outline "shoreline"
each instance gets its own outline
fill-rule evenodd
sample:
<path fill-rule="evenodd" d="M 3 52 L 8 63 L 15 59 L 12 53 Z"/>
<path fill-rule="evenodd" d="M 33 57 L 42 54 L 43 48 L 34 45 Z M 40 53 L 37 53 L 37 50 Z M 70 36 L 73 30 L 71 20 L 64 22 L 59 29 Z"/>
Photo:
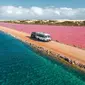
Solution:
<path fill-rule="evenodd" d="M 31 42 L 28 42 L 27 37 L 26 39 L 24 38 L 28 35 L 24 33 L 23 34 L 24 35 L 26 35 L 22 37 L 18 36 L 18 34 L 22 34 L 22 33 L 23 32 L 19 32 L 15 30 L 13 30 L 3 27 L 4 29 L 1 30 L 0 28 L 0 32 L 1 31 L 12 36 L 17 39 L 27 44 L 37 52 L 41 53 L 42 54 L 46 55 L 54 59 L 61 61 L 63 63 L 69 64 L 70 66 L 76 68 L 80 70 L 85 71 L 85 64 L 84 64 L 80 62 L 75 60 L 76 59 L 71 59 L 67 56 L 61 53 L 60 55 L 57 51 L 55 52 L 52 48 L 52 50 L 48 48 L 38 45 L 35 44 Z M 8 31 L 8 33 L 5 29 L 11 30 L 11 32 Z M 15 31 L 15 32 L 13 35 L 12 32 Z M 16 34 L 17 33 L 17 36 Z M 42 43 L 41 42 L 41 44 L 42 44 Z"/>
<path fill-rule="evenodd" d="M 64 63 L 62 64 L 67 65 L 77 70 L 79 70 L 85 72 L 85 64 L 83 67 L 83 64 L 78 63 L 75 61 L 70 59 L 63 55 L 50 51 L 47 49 L 45 49 L 41 47 L 39 47 L 33 44 L 29 43 L 30 47 L 36 52 L 38 52 L 38 54 L 48 56 L 48 58 L 58 61 L 61 63 Z M 26 41 L 25 43 L 27 44 Z"/>

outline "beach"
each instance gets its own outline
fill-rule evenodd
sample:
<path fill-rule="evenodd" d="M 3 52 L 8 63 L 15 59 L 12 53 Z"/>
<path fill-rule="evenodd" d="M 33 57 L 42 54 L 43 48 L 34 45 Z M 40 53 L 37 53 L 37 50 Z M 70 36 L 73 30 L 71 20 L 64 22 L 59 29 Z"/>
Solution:
<path fill-rule="evenodd" d="M 57 58 L 57 56 L 55 56 L 57 54 L 60 54 L 60 57 L 64 59 L 65 60 L 70 63 L 71 60 L 71 64 L 75 64 L 80 66 L 82 69 L 82 67 L 85 68 L 84 65 L 85 67 L 85 50 L 84 50 L 74 47 L 67 45 L 57 42 L 53 41 L 47 42 L 41 42 L 30 39 L 30 34 L 23 32 L 12 29 L 5 27 L 0 26 L 0 31 L 4 31 L 3 32 L 11 35 L 20 40 L 33 46 L 33 45 L 38 48 L 38 50 L 42 49 L 42 51 L 46 51 L 51 52 L 54 54 L 53 58 L 54 56 Z M 64 56 L 61 56 L 62 55 Z"/>

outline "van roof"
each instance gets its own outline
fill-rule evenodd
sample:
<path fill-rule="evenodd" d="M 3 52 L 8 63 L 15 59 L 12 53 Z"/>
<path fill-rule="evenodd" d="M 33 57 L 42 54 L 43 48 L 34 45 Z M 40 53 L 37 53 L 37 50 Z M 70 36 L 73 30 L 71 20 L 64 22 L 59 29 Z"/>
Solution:
<path fill-rule="evenodd" d="M 42 32 L 37 32 L 35 33 L 39 34 L 47 36 L 50 36 L 50 34 Z"/>

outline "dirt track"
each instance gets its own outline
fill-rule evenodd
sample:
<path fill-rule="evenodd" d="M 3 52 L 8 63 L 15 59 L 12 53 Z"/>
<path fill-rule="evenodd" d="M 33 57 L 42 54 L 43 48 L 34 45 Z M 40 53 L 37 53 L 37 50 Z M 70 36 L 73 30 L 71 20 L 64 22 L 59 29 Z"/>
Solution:
<path fill-rule="evenodd" d="M 29 34 L 15 30 L 8 28 L 0 26 L 0 31 L 2 31 L 6 33 L 11 34 L 13 36 L 14 36 L 19 39 L 26 42 L 29 42 L 38 46 L 40 46 L 44 48 L 48 48 L 46 49 L 51 50 L 53 51 L 64 55 L 73 60 L 79 61 L 81 63 L 85 64 L 85 50 L 84 50 L 77 48 L 67 45 L 53 41 L 49 42 L 41 42 L 33 40 L 29 38 Z"/>

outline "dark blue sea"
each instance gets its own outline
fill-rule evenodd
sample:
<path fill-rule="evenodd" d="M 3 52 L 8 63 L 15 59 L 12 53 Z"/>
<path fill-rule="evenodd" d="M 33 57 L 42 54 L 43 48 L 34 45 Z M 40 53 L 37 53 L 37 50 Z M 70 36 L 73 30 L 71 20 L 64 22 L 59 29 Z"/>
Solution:
<path fill-rule="evenodd" d="M 63 65 L 64 64 L 57 62 L 59 61 L 50 60 L 52 59 L 47 58 L 47 56 L 42 56 L 36 53 L 27 45 L 9 35 L 5 34 L 2 32 L 0 32 L 0 85 L 85 85 L 85 73 L 83 73 L 71 68 L 71 67 Z"/>

